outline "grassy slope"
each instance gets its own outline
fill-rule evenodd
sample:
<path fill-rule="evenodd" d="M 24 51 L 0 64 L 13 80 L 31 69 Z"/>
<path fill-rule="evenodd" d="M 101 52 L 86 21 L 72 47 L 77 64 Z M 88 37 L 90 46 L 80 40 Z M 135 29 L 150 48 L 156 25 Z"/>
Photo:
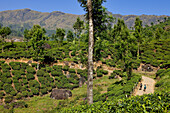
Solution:
<path fill-rule="evenodd" d="M 24 100 L 28 106 L 28 108 L 14 108 L 14 112 L 21 113 L 28 113 L 45 112 L 50 111 L 55 108 L 56 108 L 59 103 L 60 103 L 63 108 L 65 106 L 69 107 L 73 105 L 76 106 L 76 105 L 80 105 L 82 103 L 82 99 L 86 97 L 86 91 L 87 87 L 88 86 L 84 85 L 80 88 L 77 88 L 73 90 L 72 89 L 73 96 L 67 100 L 55 100 L 50 98 L 50 94 L 48 94 L 44 96 L 36 96 L 29 99 Z M 108 79 L 108 77 L 107 75 L 99 79 L 95 79 L 94 82 L 94 88 L 95 92 L 100 86 L 100 94 L 101 92 L 105 92 L 107 91 L 107 87 L 119 79 Z M 10 110 L 5 109 L 1 104 L 0 106 L 0 110 L 2 113 L 6 113 Z"/>

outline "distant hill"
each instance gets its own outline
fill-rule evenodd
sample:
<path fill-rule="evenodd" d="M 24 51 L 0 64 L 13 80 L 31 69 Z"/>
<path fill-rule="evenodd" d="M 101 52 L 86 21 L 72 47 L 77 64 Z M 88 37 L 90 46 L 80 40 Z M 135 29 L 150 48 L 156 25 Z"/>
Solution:
<path fill-rule="evenodd" d="M 52 13 L 44 12 L 40 12 L 29 9 L 21 9 L 17 10 L 12 10 L 4 11 L 0 12 L 0 23 L 1 23 L 5 26 L 9 26 L 13 29 L 18 30 L 20 30 L 22 33 L 25 28 L 31 28 L 34 24 L 38 24 L 47 29 L 49 34 L 51 34 L 50 31 L 51 29 L 53 33 L 55 29 L 56 31 L 56 27 L 65 28 L 63 29 L 69 30 L 67 29 L 73 30 L 73 28 L 72 27 L 78 17 L 79 17 L 84 20 L 84 16 L 83 15 L 79 15 L 69 14 L 57 11 L 51 12 Z M 152 21 L 154 24 L 158 24 L 158 20 L 163 21 L 164 21 L 164 17 L 168 17 L 164 15 L 160 16 L 152 15 L 140 15 L 139 17 L 142 19 L 143 23 L 143 25 L 150 25 Z M 125 22 L 129 28 L 133 26 L 134 25 L 134 21 L 137 16 L 138 15 L 125 15 L 115 14 L 109 13 L 113 15 L 113 17 L 120 18 L 125 20 Z"/>

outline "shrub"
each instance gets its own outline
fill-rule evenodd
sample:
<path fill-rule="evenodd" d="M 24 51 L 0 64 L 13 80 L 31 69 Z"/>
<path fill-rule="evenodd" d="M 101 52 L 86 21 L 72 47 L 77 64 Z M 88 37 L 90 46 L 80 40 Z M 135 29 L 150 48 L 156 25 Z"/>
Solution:
<path fill-rule="evenodd" d="M 11 70 L 11 69 L 9 65 L 5 63 L 6 64 L 1 65 L 2 69 Z"/>
<path fill-rule="evenodd" d="M 75 56 L 75 51 L 72 51 L 71 56 Z"/>
<path fill-rule="evenodd" d="M 41 84 L 45 84 L 47 82 L 45 78 L 43 77 L 38 77 L 38 79 Z"/>
<path fill-rule="evenodd" d="M 70 66 L 64 66 L 63 69 L 63 71 L 68 71 L 69 67 Z"/>
<path fill-rule="evenodd" d="M 62 70 L 62 65 L 55 65 L 54 64 L 53 69 L 58 70 Z"/>
<path fill-rule="evenodd" d="M 15 87 L 15 89 L 19 92 L 20 92 L 22 87 L 20 83 L 14 83 Z"/>
<path fill-rule="evenodd" d="M 79 69 L 77 69 L 77 74 L 83 73 L 83 70 Z"/>
<path fill-rule="evenodd" d="M 68 70 L 70 73 L 75 73 L 75 69 L 71 68 Z"/>
<path fill-rule="evenodd" d="M 6 81 L 6 83 L 11 84 L 12 84 L 12 79 L 8 78 Z"/>
<path fill-rule="evenodd" d="M 16 102 L 15 102 L 11 104 L 12 108 L 27 108 L 29 106 L 23 101 L 18 101 Z"/>
<path fill-rule="evenodd" d="M 23 95 L 20 93 L 19 92 L 16 96 L 17 101 L 18 100 L 22 99 Z"/>
<path fill-rule="evenodd" d="M 32 87 L 39 89 L 40 87 L 40 83 L 39 85 L 38 81 L 34 80 L 30 80 L 32 81 L 29 81 L 29 86 Z"/>
<path fill-rule="evenodd" d="M 26 69 L 29 65 L 26 63 L 21 63 L 21 69 Z"/>
<path fill-rule="evenodd" d="M 28 81 L 31 80 L 35 79 L 34 75 L 31 73 L 27 73 L 26 76 Z"/>
<path fill-rule="evenodd" d="M 109 79 L 114 79 L 116 75 L 116 73 L 111 73 L 111 76 L 110 74 Z"/>
<path fill-rule="evenodd" d="M 49 74 L 52 70 L 52 68 L 50 67 L 46 67 L 46 70 Z"/>
<path fill-rule="evenodd" d="M 45 73 L 44 76 L 45 77 L 50 77 L 49 73 Z"/>
<path fill-rule="evenodd" d="M 16 96 L 17 92 L 14 90 L 13 89 L 10 93 L 10 95 L 15 96 Z"/>
<path fill-rule="evenodd" d="M 27 97 L 28 95 L 28 91 L 23 91 L 22 94 L 23 97 Z"/>
<path fill-rule="evenodd" d="M 2 69 L 3 73 L 9 72 L 11 70 L 4 68 Z"/>
<path fill-rule="evenodd" d="M 4 61 L 0 61 L 0 66 L 6 62 Z"/>
<path fill-rule="evenodd" d="M 43 95 L 46 94 L 47 94 L 47 90 L 48 89 L 44 88 L 40 90 Z"/>
<path fill-rule="evenodd" d="M 33 96 L 33 93 L 32 92 L 28 92 L 28 96 L 31 97 Z"/>
<path fill-rule="evenodd" d="M 32 67 L 36 67 L 37 65 L 37 63 L 32 63 L 32 65 L 31 63 Z"/>
<path fill-rule="evenodd" d="M 28 84 L 28 80 L 26 79 L 22 79 L 22 81 L 24 85 Z"/>
<path fill-rule="evenodd" d="M 47 77 L 47 79 L 50 83 L 54 81 L 52 77 Z"/>
<path fill-rule="evenodd" d="M 156 77 L 160 76 L 167 70 L 163 69 L 159 69 L 156 73 Z"/>
<path fill-rule="evenodd" d="M 12 102 L 13 98 L 13 96 L 12 95 L 8 95 L 6 96 L 5 97 L 5 101 L 4 101 L 6 104 Z"/>
<path fill-rule="evenodd" d="M 108 73 L 108 71 L 106 70 L 102 70 L 102 73 L 105 75 L 109 74 Z"/>
<path fill-rule="evenodd" d="M 37 76 L 41 76 L 41 78 L 44 74 L 46 72 L 42 70 L 38 70 L 37 72 Z"/>
<path fill-rule="evenodd" d="M 3 87 L 4 83 L 0 81 L 0 90 L 3 90 Z"/>
<path fill-rule="evenodd" d="M 11 77 L 11 76 L 10 72 L 4 72 L 3 74 L 2 72 L 2 77 L 7 77 L 7 78 Z"/>
<path fill-rule="evenodd" d="M 3 86 L 3 88 L 8 95 L 10 92 L 14 90 L 12 86 L 9 84 L 5 83 Z"/>
<path fill-rule="evenodd" d="M 97 77 L 102 77 L 104 75 L 100 72 L 97 72 Z"/>
<path fill-rule="evenodd" d="M 39 93 L 38 89 L 37 89 L 33 87 L 30 88 L 32 93 L 34 94 L 32 95 L 39 95 Z"/>
<path fill-rule="evenodd" d="M 122 71 L 120 70 L 115 70 L 112 72 L 117 74 L 115 75 L 122 75 Z"/>
<path fill-rule="evenodd" d="M 52 91 L 52 87 L 47 87 L 47 89 L 50 93 Z"/>
<path fill-rule="evenodd" d="M 0 92 L 0 99 L 4 98 L 2 97 L 6 95 L 5 94 L 4 92 Z"/>
<path fill-rule="evenodd" d="M 54 71 L 52 71 L 51 74 L 53 76 L 62 76 L 64 74 L 62 72 Z"/>
<path fill-rule="evenodd" d="M 13 65 L 13 70 L 20 70 L 20 65 L 15 65 L 14 67 Z"/>
<path fill-rule="evenodd" d="M 29 67 L 27 69 L 27 73 L 35 74 L 37 72 L 33 69 L 35 68 Z"/>

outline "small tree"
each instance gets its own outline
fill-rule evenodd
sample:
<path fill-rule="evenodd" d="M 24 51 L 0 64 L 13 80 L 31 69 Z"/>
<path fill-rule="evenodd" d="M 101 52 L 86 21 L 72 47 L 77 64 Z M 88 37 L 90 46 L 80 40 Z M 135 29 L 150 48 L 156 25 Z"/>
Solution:
<path fill-rule="evenodd" d="M 56 31 L 56 37 L 60 44 L 61 46 L 63 43 L 63 42 L 65 34 L 65 30 L 61 28 L 57 28 Z"/>
<path fill-rule="evenodd" d="M 8 27 L 2 27 L 0 30 L 0 34 L 2 38 L 1 40 L 2 44 L 2 53 L 5 51 L 3 49 L 6 42 L 5 43 L 5 38 L 9 35 L 11 34 L 11 29 Z"/>
<path fill-rule="evenodd" d="M 29 30 L 25 29 L 24 32 L 24 39 L 26 42 L 27 50 L 28 48 L 28 42 L 31 38 L 31 34 L 30 36 Z"/>
<path fill-rule="evenodd" d="M 34 55 L 36 56 L 38 61 L 37 66 L 37 71 L 39 68 L 39 60 L 42 60 L 42 56 L 44 52 L 44 47 L 43 46 L 45 43 L 46 38 L 45 35 L 46 32 L 45 29 L 41 28 L 42 27 L 38 25 L 34 25 L 32 29 L 30 30 L 31 38 L 31 43 L 34 50 Z"/>
<path fill-rule="evenodd" d="M 140 44 L 142 41 L 142 31 L 143 27 L 142 26 L 142 22 L 139 18 L 138 16 L 135 21 L 135 27 L 134 25 L 135 30 L 134 35 L 137 39 L 138 45 L 137 58 L 138 59 L 139 59 L 140 45 Z"/>
<path fill-rule="evenodd" d="M 72 31 L 69 30 L 67 34 L 67 40 L 68 42 L 72 42 L 74 40 L 74 36 Z"/>
<path fill-rule="evenodd" d="M 79 40 L 79 47 L 80 45 L 80 36 L 82 32 L 82 31 L 84 28 L 84 21 L 81 21 L 79 17 L 78 17 L 76 22 L 74 23 L 73 27 L 75 31 L 76 36 Z"/>

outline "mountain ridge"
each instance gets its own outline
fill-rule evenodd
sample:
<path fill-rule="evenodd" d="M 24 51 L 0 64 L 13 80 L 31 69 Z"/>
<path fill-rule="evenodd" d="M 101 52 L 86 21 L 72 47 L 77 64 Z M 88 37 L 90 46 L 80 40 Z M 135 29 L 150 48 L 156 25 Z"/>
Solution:
<path fill-rule="evenodd" d="M 12 29 L 16 29 L 27 28 L 27 29 L 31 28 L 34 24 L 38 24 L 47 29 L 48 30 L 56 30 L 56 27 L 63 28 L 67 30 L 73 30 L 72 26 L 76 21 L 77 17 L 79 17 L 83 20 L 85 20 L 85 19 L 84 15 L 78 15 L 66 13 L 60 11 L 46 12 L 41 12 L 29 9 L 30 8 L 26 8 L 24 9 L 11 10 L 1 11 L 0 14 L 0 23 L 1 23 L 6 26 L 10 26 Z M 121 18 L 119 19 L 124 19 L 124 20 L 126 24 L 129 28 L 133 27 L 135 19 L 135 18 L 139 16 L 143 22 L 144 27 L 146 24 L 150 26 L 152 21 L 154 24 L 157 24 L 162 21 L 164 21 L 164 17 L 170 17 L 170 16 L 163 15 L 159 16 L 153 15 L 143 15 L 145 14 L 139 15 L 130 15 L 112 14 L 110 11 L 109 14 L 113 15 L 116 19 Z M 158 21 L 159 19 L 159 22 Z"/>

